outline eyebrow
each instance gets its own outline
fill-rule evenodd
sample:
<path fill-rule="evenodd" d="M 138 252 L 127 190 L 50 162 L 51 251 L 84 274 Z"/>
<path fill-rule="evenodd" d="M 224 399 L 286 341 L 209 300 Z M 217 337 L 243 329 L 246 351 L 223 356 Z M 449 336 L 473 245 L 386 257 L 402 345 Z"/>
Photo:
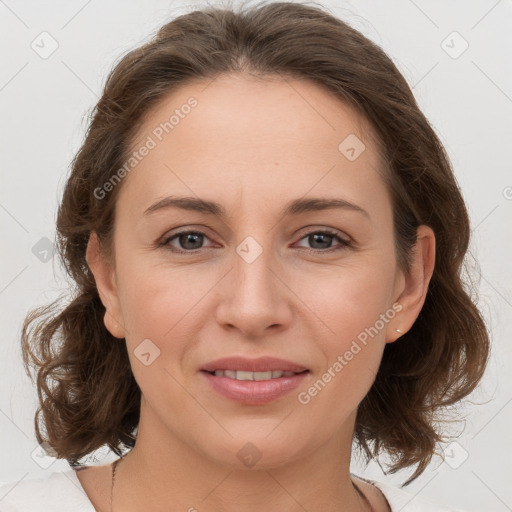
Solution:
<path fill-rule="evenodd" d="M 187 197 L 169 196 L 160 200 L 153 204 L 145 210 L 143 215 L 146 216 L 157 211 L 169 208 L 176 208 L 216 216 L 222 219 L 226 219 L 226 209 L 220 204 L 215 202 L 194 197 Z M 343 199 L 331 198 L 310 198 L 306 199 L 300 198 L 289 202 L 284 208 L 282 214 L 283 216 L 292 215 L 296 215 L 309 212 L 340 208 L 350 210 L 361 213 L 369 218 L 368 212 L 359 206 Z"/>

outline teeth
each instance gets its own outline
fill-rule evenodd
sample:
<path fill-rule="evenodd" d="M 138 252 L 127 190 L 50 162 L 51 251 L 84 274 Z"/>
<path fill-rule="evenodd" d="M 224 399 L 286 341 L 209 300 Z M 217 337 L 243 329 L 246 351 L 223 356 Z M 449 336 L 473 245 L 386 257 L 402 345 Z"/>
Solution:
<path fill-rule="evenodd" d="M 238 380 L 255 380 L 257 381 L 266 380 L 295 375 L 295 372 L 285 371 L 275 370 L 277 371 L 258 372 L 254 372 L 237 370 L 238 371 L 230 370 L 215 370 L 215 376 L 223 376 L 231 378 Z"/>

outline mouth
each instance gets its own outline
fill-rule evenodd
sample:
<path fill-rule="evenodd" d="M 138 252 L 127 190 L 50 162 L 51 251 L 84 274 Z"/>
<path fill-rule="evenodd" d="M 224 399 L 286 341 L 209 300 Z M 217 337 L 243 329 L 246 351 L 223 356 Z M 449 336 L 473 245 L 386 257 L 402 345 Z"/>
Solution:
<path fill-rule="evenodd" d="M 201 370 L 215 377 L 224 377 L 240 381 L 262 381 L 278 379 L 285 377 L 290 377 L 310 372 L 308 369 L 298 372 L 279 370 L 260 372 L 256 372 L 241 370 L 215 370 L 213 371 Z"/>
<path fill-rule="evenodd" d="M 198 373 L 203 375 L 210 391 L 214 391 L 219 396 L 230 401 L 245 405 L 260 406 L 273 402 L 288 395 L 299 386 L 304 383 L 310 374 L 309 369 L 297 372 L 277 370 L 262 372 L 254 372 L 242 370 L 218 370 L 210 371 L 202 370 Z"/>
<path fill-rule="evenodd" d="M 283 359 L 269 356 L 264 356 L 254 359 L 241 356 L 231 356 L 204 364 L 199 373 L 204 376 L 209 388 L 225 398 L 247 405 L 260 405 L 269 403 L 279 398 L 283 397 L 304 382 L 311 373 L 309 369 L 297 363 Z"/>

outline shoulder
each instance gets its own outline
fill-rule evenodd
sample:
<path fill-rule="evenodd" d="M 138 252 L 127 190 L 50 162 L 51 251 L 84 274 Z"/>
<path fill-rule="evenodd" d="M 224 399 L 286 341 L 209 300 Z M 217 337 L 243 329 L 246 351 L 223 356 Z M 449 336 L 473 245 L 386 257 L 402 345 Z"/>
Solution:
<path fill-rule="evenodd" d="M 436 504 L 419 498 L 413 494 L 389 483 L 370 480 L 365 480 L 370 483 L 371 483 L 381 490 L 390 505 L 392 512 L 460 512 L 464 512 L 463 510 Z"/>
<path fill-rule="evenodd" d="M 75 470 L 71 469 L 66 471 L 52 473 L 45 478 L 31 479 L 23 478 L 17 481 L 0 482 L 0 512 L 68 512 L 72 510 L 78 512 L 94 512 L 94 508 L 90 502 L 77 477 Z"/>

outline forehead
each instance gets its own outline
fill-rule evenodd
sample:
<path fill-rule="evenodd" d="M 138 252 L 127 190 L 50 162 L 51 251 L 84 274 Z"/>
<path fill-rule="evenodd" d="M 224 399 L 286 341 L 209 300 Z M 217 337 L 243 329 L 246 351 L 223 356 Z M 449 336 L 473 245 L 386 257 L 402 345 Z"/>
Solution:
<path fill-rule="evenodd" d="M 314 190 L 315 194 L 336 190 L 357 197 L 357 190 L 365 188 L 370 203 L 372 194 L 382 194 L 384 185 L 379 177 L 381 163 L 374 141 L 372 128 L 356 110 L 313 82 L 276 76 L 264 79 L 245 75 L 224 75 L 211 80 L 194 81 L 173 91 L 148 112 L 135 137 L 131 150 L 140 153 L 143 146 L 150 147 L 125 178 L 121 195 L 130 196 L 130 209 L 141 214 L 150 201 L 168 192 L 198 196 L 227 202 L 258 197 L 267 202 L 273 200 L 285 202 L 287 196 L 295 198 Z"/>

